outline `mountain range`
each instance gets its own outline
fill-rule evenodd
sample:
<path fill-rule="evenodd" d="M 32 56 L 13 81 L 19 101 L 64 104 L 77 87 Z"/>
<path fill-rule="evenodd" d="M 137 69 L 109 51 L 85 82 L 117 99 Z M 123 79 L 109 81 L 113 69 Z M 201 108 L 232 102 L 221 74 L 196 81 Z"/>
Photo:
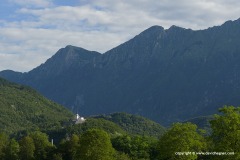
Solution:
<path fill-rule="evenodd" d="M 48 98 L 61 104 L 73 111 L 85 116 L 97 114 L 104 114 L 116 112 L 125 112 L 142 115 L 163 124 L 167 125 L 173 122 L 180 121 L 194 117 L 216 113 L 218 108 L 230 104 L 235 106 L 240 105 L 240 19 L 233 21 L 228 21 L 220 26 L 216 26 L 203 30 L 196 31 L 175 26 L 165 29 L 160 26 L 153 26 L 126 42 L 110 50 L 103 54 L 93 51 L 89 51 L 82 48 L 69 45 L 61 49 L 54 55 L 44 63 L 28 72 L 23 73 L 7 70 L 0 72 L 1 76 L 11 81 L 30 86 L 34 88 Z"/>

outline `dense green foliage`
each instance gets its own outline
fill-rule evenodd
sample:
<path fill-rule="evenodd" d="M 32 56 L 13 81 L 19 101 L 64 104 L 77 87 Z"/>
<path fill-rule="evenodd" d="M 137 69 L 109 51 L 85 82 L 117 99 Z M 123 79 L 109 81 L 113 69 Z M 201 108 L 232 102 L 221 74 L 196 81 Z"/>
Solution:
<path fill-rule="evenodd" d="M 61 106 L 45 98 L 39 94 L 35 91 L 28 87 L 12 83 L 0 78 L 0 132 L 12 133 L 23 130 L 38 130 L 36 129 L 45 130 L 53 130 L 60 127 L 62 122 L 66 121 L 72 117 L 72 114 L 68 110 Z"/>
<path fill-rule="evenodd" d="M 18 160 L 19 158 L 20 147 L 18 142 L 16 140 L 12 139 L 11 139 L 8 144 L 5 151 L 5 156 L 4 156 L 6 160 Z"/>
<path fill-rule="evenodd" d="M 122 135 L 124 136 L 119 136 L 112 139 L 112 142 L 113 146 L 116 150 L 126 154 L 134 160 L 143 159 L 150 159 L 150 157 L 155 157 L 153 156 L 151 150 L 154 145 L 157 141 L 157 139 L 152 139 L 148 137 L 142 136 L 136 136 Z"/>
<path fill-rule="evenodd" d="M 159 139 L 146 136 L 140 136 L 124 134 L 113 134 L 108 131 L 104 131 L 104 128 L 100 129 L 90 129 L 82 131 L 81 133 L 69 135 L 61 140 L 60 144 L 56 145 L 50 143 L 49 138 L 47 134 L 37 131 L 23 137 L 17 141 L 13 138 L 9 138 L 6 134 L 0 134 L 0 159 L 5 160 L 85 160 L 138 160 L 182 160 L 192 160 L 196 159 L 207 160 L 218 160 L 222 159 L 231 160 L 238 160 L 240 152 L 239 147 L 240 108 L 229 106 L 220 109 L 221 115 L 215 115 L 215 118 L 210 122 L 212 131 L 210 135 L 205 136 L 198 130 L 196 125 L 189 122 L 187 123 L 174 123 Z M 223 154 L 224 152 L 233 153 L 235 155 L 212 155 L 208 153 L 218 153 Z M 96 119 L 101 121 L 104 119 Z"/>
<path fill-rule="evenodd" d="M 51 138 L 54 138 L 54 141 L 58 143 L 59 141 L 67 135 L 77 134 L 81 134 L 90 129 L 101 129 L 105 131 L 111 135 L 112 136 L 125 135 L 125 134 L 142 136 L 146 136 L 154 138 L 158 138 L 159 137 L 163 134 L 165 133 L 166 129 L 159 124 L 143 117 L 124 113 L 113 113 L 115 114 L 105 115 L 95 116 L 87 118 L 85 122 L 84 123 L 75 125 L 76 124 L 71 123 L 65 127 L 61 129 L 56 130 L 49 132 L 48 133 Z"/>
<path fill-rule="evenodd" d="M 5 154 L 4 150 L 6 149 L 8 141 L 8 136 L 5 134 L 0 133 L 0 159 L 4 158 L 2 157 L 5 157 L 6 152 Z"/>
<path fill-rule="evenodd" d="M 67 140 L 68 139 L 63 139 L 60 144 L 59 147 L 59 151 L 62 158 L 68 160 L 68 159 L 70 160 L 75 158 L 76 156 L 76 152 L 77 154 L 80 145 L 79 144 L 79 136 L 75 134 L 74 134 Z"/>
<path fill-rule="evenodd" d="M 79 134 L 84 132 L 88 130 L 89 129 L 95 128 L 96 129 L 101 129 L 106 131 L 111 134 L 122 134 L 126 133 L 119 125 L 115 123 L 104 119 L 88 118 L 87 118 L 86 122 L 82 124 L 76 125 L 72 125 L 66 128 L 68 134 L 73 134 L 71 133 Z"/>
<path fill-rule="evenodd" d="M 180 124 L 182 123 L 175 123 L 169 131 L 164 135 L 160 138 L 159 143 L 157 148 L 159 152 L 159 154 L 158 158 L 161 159 L 173 159 L 190 160 L 197 159 L 197 155 L 184 155 L 180 156 L 175 154 L 177 152 L 198 152 L 206 150 L 206 142 L 203 136 L 199 135 L 197 132 L 197 126 L 190 123 Z"/>
<path fill-rule="evenodd" d="M 236 108 L 232 106 L 226 106 L 220 109 L 221 114 L 213 117 L 200 117 L 195 119 L 189 120 L 197 124 L 201 128 L 206 127 L 212 129 L 207 135 L 197 128 L 197 125 L 191 123 L 175 123 L 166 131 L 163 127 L 156 123 L 143 117 L 122 113 L 116 113 L 108 115 L 97 116 L 88 118 L 84 123 L 75 125 L 70 119 L 73 115 L 62 107 L 46 99 L 30 88 L 12 83 L 0 78 L 0 128 L 2 133 L 0 133 L 0 159 L 5 160 L 77 160 L 81 159 L 112 160 L 141 160 L 190 159 L 240 159 L 240 107 Z M 219 156 L 213 155 L 205 155 L 189 154 L 188 152 L 194 153 L 201 152 L 225 152 L 234 153 L 234 155 L 223 155 Z M 51 144 L 49 139 L 54 139 L 54 142 L 61 141 L 60 143 Z M 17 139 L 7 136 L 10 134 L 15 135 Z M 45 133 L 33 130 L 41 130 L 47 133 Z M 24 130 L 26 132 L 18 132 Z M 13 133 L 21 133 L 19 134 L 11 134 Z M 178 153 L 186 153 L 181 155 Z"/>
<path fill-rule="evenodd" d="M 81 124 L 75 124 L 68 119 L 73 115 L 67 111 L 62 107 L 46 99 L 30 88 L 12 83 L 0 78 L 0 122 L 1 127 L 0 140 L 0 159 L 5 160 L 77 160 L 81 159 L 112 160 L 141 160 L 190 159 L 240 159 L 240 107 L 226 106 L 220 109 L 221 114 L 210 117 L 201 117 L 196 119 L 188 120 L 198 124 L 203 129 L 206 125 L 212 130 L 206 135 L 201 130 L 197 129 L 197 125 L 190 123 L 175 123 L 166 131 L 163 127 L 156 123 L 143 117 L 122 113 L 117 113 L 87 118 L 85 122 Z M 225 152 L 234 153 L 234 155 L 223 155 L 219 156 L 213 155 L 204 155 L 192 154 L 199 152 Z M 59 139 L 60 143 L 51 144 L 50 139 L 54 139 L 54 143 Z M 19 135 L 13 134 L 22 130 L 26 130 Z M 15 135 L 17 139 L 7 136 L 10 134 Z M 47 133 L 45 133 L 33 130 L 41 130 Z M 63 128 L 62 122 L 66 123 Z"/>
<path fill-rule="evenodd" d="M 39 132 L 35 132 L 30 135 L 30 136 L 33 140 L 35 148 L 34 155 L 36 160 L 42 160 L 47 158 L 48 154 L 49 151 L 52 146 L 48 139 L 48 136 L 46 134 Z"/>
<path fill-rule="evenodd" d="M 227 105 L 219 110 L 223 115 L 215 115 L 215 119 L 210 122 L 211 123 L 212 133 L 211 138 L 213 142 L 213 148 L 211 148 L 215 151 L 222 152 L 234 152 L 235 154 L 233 159 L 240 159 L 240 107 L 236 108 L 232 106 L 227 107 Z M 228 159 L 228 156 L 225 156 L 224 159 Z M 217 158 L 221 160 L 221 157 Z"/>
<path fill-rule="evenodd" d="M 103 118 L 107 120 L 111 121 L 117 124 L 126 131 L 127 131 L 128 134 L 134 134 L 148 136 L 158 137 L 162 135 L 165 131 L 165 128 L 159 124 L 155 122 L 145 118 L 141 116 L 128 114 L 126 113 L 114 113 L 109 115 L 105 115 L 94 117 L 97 118 Z"/>
<path fill-rule="evenodd" d="M 208 135 L 211 133 L 211 128 L 210 121 L 214 119 L 214 116 L 212 115 L 208 115 L 210 116 L 202 116 L 193 118 L 185 121 L 185 122 L 189 122 L 197 125 L 198 128 L 201 129 L 205 130 Z"/>
<path fill-rule="evenodd" d="M 91 159 L 92 160 L 113 160 L 114 158 L 114 150 L 112 147 L 112 146 L 109 135 L 105 132 L 106 131 L 95 129 L 94 129 L 86 131 L 80 138 L 80 141 L 79 152 L 77 152 L 77 156 L 76 154 L 77 159 L 87 160 Z"/>
<path fill-rule="evenodd" d="M 34 152 L 36 148 L 35 149 L 34 140 L 29 136 L 25 136 L 27 137 L 23 137 L 20 141 L 19 143 L 20 145 L 20 151 L 19 155 L 20 159 L 31 160 L 34 158 Z"/>

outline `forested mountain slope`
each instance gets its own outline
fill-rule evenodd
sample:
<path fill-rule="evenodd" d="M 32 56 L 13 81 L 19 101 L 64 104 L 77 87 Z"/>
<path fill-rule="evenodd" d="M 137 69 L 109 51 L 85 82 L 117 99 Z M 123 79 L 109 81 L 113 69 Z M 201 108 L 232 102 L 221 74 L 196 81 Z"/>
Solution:
<path fill-rule="evenodd" d="M 53 130 L 60 127 L 62 122 L 67 121 L 73 117 L 72 113 L 65 108 L 47 99 L 29 87 L 24 86 L 9 82 L 1 78 L 0 79 L 0 132 L 12 133 L 24 130 L 26 131 L 37 130 Z"/>

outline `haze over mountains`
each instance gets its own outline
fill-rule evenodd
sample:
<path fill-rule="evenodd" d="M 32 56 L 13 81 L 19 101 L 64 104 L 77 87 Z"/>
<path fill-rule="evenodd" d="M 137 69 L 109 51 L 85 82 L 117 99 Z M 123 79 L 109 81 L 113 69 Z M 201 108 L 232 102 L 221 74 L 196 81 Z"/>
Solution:
<path fill-rule="evenodd" d="M 183 120 L 201 115 L 208 115 L 217 112 L 217 108 L 221 107 L 226 104 L 240 105 L 240 19 L 233 21 L 229 21 L 220 26 L 213 27 L 205 30 L 194 31 L 190 29 L 186 29 L 175 26 L 165 29 L 159 26 L 154 26 L 144 31 L 132 39 L 114 48 L 103 54 L 86 50 L 82 48 L 71 46 L 67 46 L 59 50 L 56 54 L 41 65 L 27 73 L 16 72 L 7 70 L 0 72 L 1 76 L 9 80 L 22 84 L 28 85 L 36 89 L 47 97 L 65 106 L 74 112 L 78 112 L 83 115 L 88 115 L 117 112 L 126 112 L 143 115 L 164 124 Z"/>

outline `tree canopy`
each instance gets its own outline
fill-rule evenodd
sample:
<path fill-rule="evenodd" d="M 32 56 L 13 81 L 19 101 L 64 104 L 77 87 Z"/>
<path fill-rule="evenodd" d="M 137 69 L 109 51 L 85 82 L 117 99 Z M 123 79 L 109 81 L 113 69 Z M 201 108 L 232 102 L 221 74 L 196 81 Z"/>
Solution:
<path fill-rule="evenodd" d="M 119 129 L 113 122 L 109 123 L 102 119 L 98 119 L 91 118 L 90 123 L 77 125 L 77 127 L 83 127 L 81 132 L 73 132 L 76 130 L 72 130 L 66 134 L 59 144 L 52 145 L 47 134 L 40 131 L 37 131 L 23 134 L 21 138 L 17 139 L 4 133 L 0 133 L 0 159 L 7 160 L 90 160 L 162 160 L 173 159 L 180 160 L 204 159 L 211 160 L 219 160 L 223 159 L 230 160 L 236 160 L 240 159 L 239 155 L 240 151 L 240 136 L 239 132 L 240 128 L 240 107 L 226 106 L 218 110 L 220 114 L 214 116 L 214 119 L 210 121 L 212 131 L 208 134 L 204 134 L 193 123 L 174 123 L 160 138 L 143 135 L 133 135 L 126 132 L 121 133 Z M 207 155 L 195 154 L 198 153 L 205 153 L 203 152 L 235 153 L 230 155 Z M 97 129 L 97 124 L 101 124 Z M 116 128 L 116 134 L 113 134 Z"/>
<path fill-rule="evenodd" d="M 212 133 L 211 138 L 213 142 L 213 149 L 214 151 L 223 152 L 234 152 L 234 158 L 236 159 L 240 159 L 240 107 L 228 106 L 224 106 L 224 107 L 219 109 L 220 113 L 223 113 L 219 115 L 215 115 L 215 119 L 211 121 L 210 122 L 212 130 Z M 224 157 L 228 159 L 229 156 Z"/>
<path fill-rule="evenodd" d="M 193 124 L 189 123 L 174 123 L 170 130 L 160 138 L 159 143 L 157 147 L 159 155 L 158 158 L 161 159 L 174 159 L 179 160 L 177 159 L 190 160 L 197 159 L 197 155 L 193 154 L 185 155 L 179 155 L 176 153 L 181 152 L 197 152 L 202 151 L 206 149 L 206 143 L 204 137 L 197 132 L 197 126 Z"/>
<path fill-rule="evenodd" d="M 112 147 L 111 141 L 109 135 L 105 131 L 98 129 L 93 129 L 86 131 L 80 138 L 80 144 L 79 151 L 76 157 L 78 158 L 76 159 L 86 160 L 90 160 L 88 159 L 95 160 L 113 160 L 114 158 L 114 150 Z"/>

